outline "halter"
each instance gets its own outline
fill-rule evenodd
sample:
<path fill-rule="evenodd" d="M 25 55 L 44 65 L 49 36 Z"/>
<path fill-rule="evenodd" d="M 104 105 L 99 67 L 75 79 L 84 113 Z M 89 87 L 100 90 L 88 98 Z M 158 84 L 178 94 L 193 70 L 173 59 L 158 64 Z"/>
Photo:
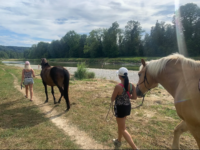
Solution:
<path fill-rule="evenodd" d="M 146 85 L 146 82 L 149 84 L 148 80 L 147 80 L 147 76 L 146 76 L 147 68 L 145 72 L 144 80 L 141 83 L 138 84 L 138 87 L 140 84 L 144 83 L 145 87 L 148 89 L 149 92 L 151 89 L 148 88 Z M 145 82 L 145 81 L 147 81 Z"/>
<path fill-rule="evenodd" d="M 147 78 L 146 74 L 147 70 L 146 68 L 144 79 L 142 82 L 137 85 L 138 86 L 143 83 L 144 83 L 145 86 L 148 90 L 149 91 L 152 89 L 147 88 L 146 83 L 147 81 L 148 85 L 149 83 L 147 79 Z M 142 93 L 143 97 L 142 95 L 143 98 L 142 103 L 139 105 L 135 107 L 131 108 L 132 109 L 138 108 L 139 107 L 143 105 L 145 95 Z M 138 88 L 140 91 L 139 87 Z M 146 82 L 145 82 L 145 81 L 146 81 Z"/>

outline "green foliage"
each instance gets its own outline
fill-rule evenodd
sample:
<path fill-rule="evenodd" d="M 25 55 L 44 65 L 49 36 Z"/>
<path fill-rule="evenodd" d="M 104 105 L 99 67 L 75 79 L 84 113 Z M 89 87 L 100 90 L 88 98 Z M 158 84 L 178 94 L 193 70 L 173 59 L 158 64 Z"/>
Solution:
<path fill-rule="evenodd" d="M 89 72 L 87 73 L 88 77 L 89 78 L 95 78 L 95 73 L 93 72 Z"/>
<path fill-rule="evenodd" d="M 29 48 L 27 47 L 23 47 L 9 46 L 1 46 L 0 44 L 0 58 L 5 58 L 3 59 L 12 58 L 23 58 L 23 52 L 27 49 Z"/>
<path fill-rule="evenodd" d="M 192 3 L 188 3 L 188 4 L 181 6 L 176 14 L 174 15 L 173 20 L 174 23 L 177 27 L 178 32 L 180 30 L 181 33 L 178 34 L 178 37 L 183 39 L 184 41 L 185 39 L 185 44 L 187 47 L 188 54 L 191 56 L 195 56 L 200 55 L 200 42 L 199 44 L 200 38 L 200 9 L 196 4 Z M 182 24 L 181 30 L 180 28 L 178 22 L 181 22 Z M 184 37 L 181 36 L 184 35 Z"/>
<path fill-rule="evenodd" d="M 81 63 L 80 62 L 77 66 L 77 70 L 74 74 L 74 76 L 78 79 L 82 80 L 83 79 L 94 78 L 95 77 L 95 73 L 93 72 L 88 72 L 87 68 L 86 67 L 85 62 Z"/>
<path fill-rule="evenodd" d="M 77 65 L 77 70 L 74 74 L 75 77 L 81 80 L 82 79 L 87 78 L 87 71 L 85 63 L 81 63 Z"/>

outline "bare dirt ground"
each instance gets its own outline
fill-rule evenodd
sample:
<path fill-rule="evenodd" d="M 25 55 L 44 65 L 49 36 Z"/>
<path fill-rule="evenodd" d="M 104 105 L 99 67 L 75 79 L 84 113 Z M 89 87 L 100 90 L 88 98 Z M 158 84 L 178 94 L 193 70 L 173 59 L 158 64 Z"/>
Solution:
<path fill-rule="evenodd" d="M 76 126 L 70 123 L 70 120 L 67 119 L 62 117 L 62 113 L 63 114 L 66 112 L 60 113 L 59 113 L 51 107 L 44 104 L 37 96 L 38 95 L 34 95 L 33 98 L 33 103 L 36 105 L 40 106 L 41 111 L 46 114 L 46 117 L 50 119 L 57 127 L 64 131 L 65 134 L 70 136 L 73 141 L 77 144 L 80 145 L 81 149 L 107 149 L 109 148 L 100 144 L 99 144 L 87 135 L 88 134 L 84 132 L 79 130 Z M 25 95 L 25 93 L 24 88 L 22 91 L 19 85 L 17 77 L 15 75 L 11 74 L 13 76 L 14 80 L 14 87 L 24 95 Z"/>

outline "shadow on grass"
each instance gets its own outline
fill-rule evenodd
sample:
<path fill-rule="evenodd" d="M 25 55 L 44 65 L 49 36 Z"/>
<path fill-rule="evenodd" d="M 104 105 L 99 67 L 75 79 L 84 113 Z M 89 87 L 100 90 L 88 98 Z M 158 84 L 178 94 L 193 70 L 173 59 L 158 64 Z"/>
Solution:
<path fill-rule="evenodd" d="M 5 129 L 8 128 L 19 128 L 31 127 L 41 123 L 47 121 L 47 118 L 45 118 L 44 114 L 40 113 L 37 106 L 32 105 L 28 106 L 26 106 L 21 102 L 24 100 L 20 99 L 18 99 L 11 102 L 4 103 L 0 105 L 0 127 Z M 21 104 L 22 106 L 19 105 Z"/>

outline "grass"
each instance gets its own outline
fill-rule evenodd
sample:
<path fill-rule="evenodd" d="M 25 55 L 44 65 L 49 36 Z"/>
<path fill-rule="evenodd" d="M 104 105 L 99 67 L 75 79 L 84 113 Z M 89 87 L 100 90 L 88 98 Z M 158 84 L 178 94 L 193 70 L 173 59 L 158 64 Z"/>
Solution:
<path fill-rule="evenodd" d="M 0 70 L 0 111 L 0 141 L 1 149 L 59 149 L 69 149 L 67 148 L 76 149 L 80 147 L 74 143 L 74 142 L 59 129 L 48 119 L 44 117 L 44 114 L 40 112 L 39 108 L 29 101 L 25 99 L 23 95 L 13 87 L 13 77 L 10 73 L 16 74 L 19 77 L 21 70 L 15 69 L 11 67 L 7 67 L 0 64 L 0 68 L 5 68 Z"/>
<path fill-rule="evenodd" d="M 64 114 L 64 117 L 71 120 L 71 123 L 77 126 L 81 130 L 87 133 L 92 138 L 104 145 L 114 148 L 112 143 L 112 139 L 117 137 L 117 124 L 111 110 L 108 118 L 111 120 L 107 121 L 105 120 L 110 104 L 110 97 L 117 82 L 110 81 L 103 79 L 95 79 L 75 80 L 73 77 L 70 81 L 69 92 L 69 98 L 71 103 L 71 107 L 70 111 Z M 143 106 L 138 109 L 132 109 L 132 111 L 126 122 L 126 127 L 137 146 L 141 149 L 167 149 L 171 148 L 173 136 L 173 130 L 180 121 L 179 117 L 177 115 L 173 105 L 173 100 L 165 90 L 165 89 L 159 87 L 152 90 L 145 99 Z M 34 148 L 36 147 L 49 148 L 48 146 L 52 141 L 57 140 L 54 144 L 59 143 L 59 147 L 55 146 L 51 148 L 75 147 L 66 136 L 64 141 L 64 136 L 61 131 L 55 128 L 53 124 L 43 117 L 43 115 L 39 112 L 37 107 L 26 101 L 15 89 L 9 90 L 12 86 L 7 83 L 12 83 L 12 76 L 9 76 L 8 80 L 4 81 L 2 86 L 9 86 L 5 92 L 0 92 L 2 98 L 9 98 L 10 93 L 14 98 L 15 96 L 14 102 L 10 99 L 8 104 L 2 105 L 1 109 L 5 114 L 3 122 L 7 121 L 7 126 L 18 126 L 19 130 L 11 128 L 5 133 L 7 129 L 1 128 L 0 135 L 4 136 L 11 145 L 13 143 L 12 139 L 17 135 L 20 137 L 21 141 L 15 143 L 19 144 L 17 148 L 28 148 L 25 144 L 30 142 Z M 182 149 L 197 149 L 196 143 L 190 134 L 183 134 L 180 142 Z M 34 81 L 34 92 L 41 101 L 45 101 L 45 92 L 40 78 L 36 78 Z M 20 81 L 21 70 L 20 69 L 4 66 L 6 71 L 14 73 Z M 53 108 L 59 112 L 63 112 L 66 108 L 65 100 L 62 98 L 60 106 Z M 48 87 L 49 102 L 48 105 L 53 107 L 54 106 L 50 88 Z M 22 107 L 20 112 L 18 109 L 14 114 L 6 109 L 12 109 L 12 107 Z M 124 139 L 123 140 L 122 149 L 129 149 L 130 147 Z M 141 103 L 141 98 L 136 101 L 132 101 L 132 105 L 133 107 Z M 25 121 L 32 117 L 40 118 L 35 122 Z M 60 94 L 57 88 L 55 88 L 55 96 L 58 100 Z M 18 118 L 25 118 L 24 121 L 19 121 L 12 116 L 19 115 Z M 0 74 L 0 80 L 2 80 L 7 74 L 3 76 Z M 65 141 L 68 141 L 72 144 L 62 143 Z M 47 124 L 52 129 L 46 129 Z M 38 70 L 35 70 L 36 74 L 40 74 Z M 36 137 L 42 138 L 40 140 L 34 139 Z M 23 122 L 22 126 L 17 124 Z M 6 148 L 13 148 L 11 147 L 3 146 Z M 24 137 L 24 133 L 26 133 L 26 138 Z M 0 73 L 4 73 L 1 69 Z M 0 138 L 1 145 L 3 143 Z M 4 102 L 9 101 L 5 99 Z M 27 108 L 23 107 L 24 104 Z M 159 93 L 156 96 L 155 93 Z M 59 134 L 53 134 L 55 133 L 61 133 Z M 33 136 L 29 136 L 30 133 Z M 49 130 L 54 130 L 54 132 Z"/>

